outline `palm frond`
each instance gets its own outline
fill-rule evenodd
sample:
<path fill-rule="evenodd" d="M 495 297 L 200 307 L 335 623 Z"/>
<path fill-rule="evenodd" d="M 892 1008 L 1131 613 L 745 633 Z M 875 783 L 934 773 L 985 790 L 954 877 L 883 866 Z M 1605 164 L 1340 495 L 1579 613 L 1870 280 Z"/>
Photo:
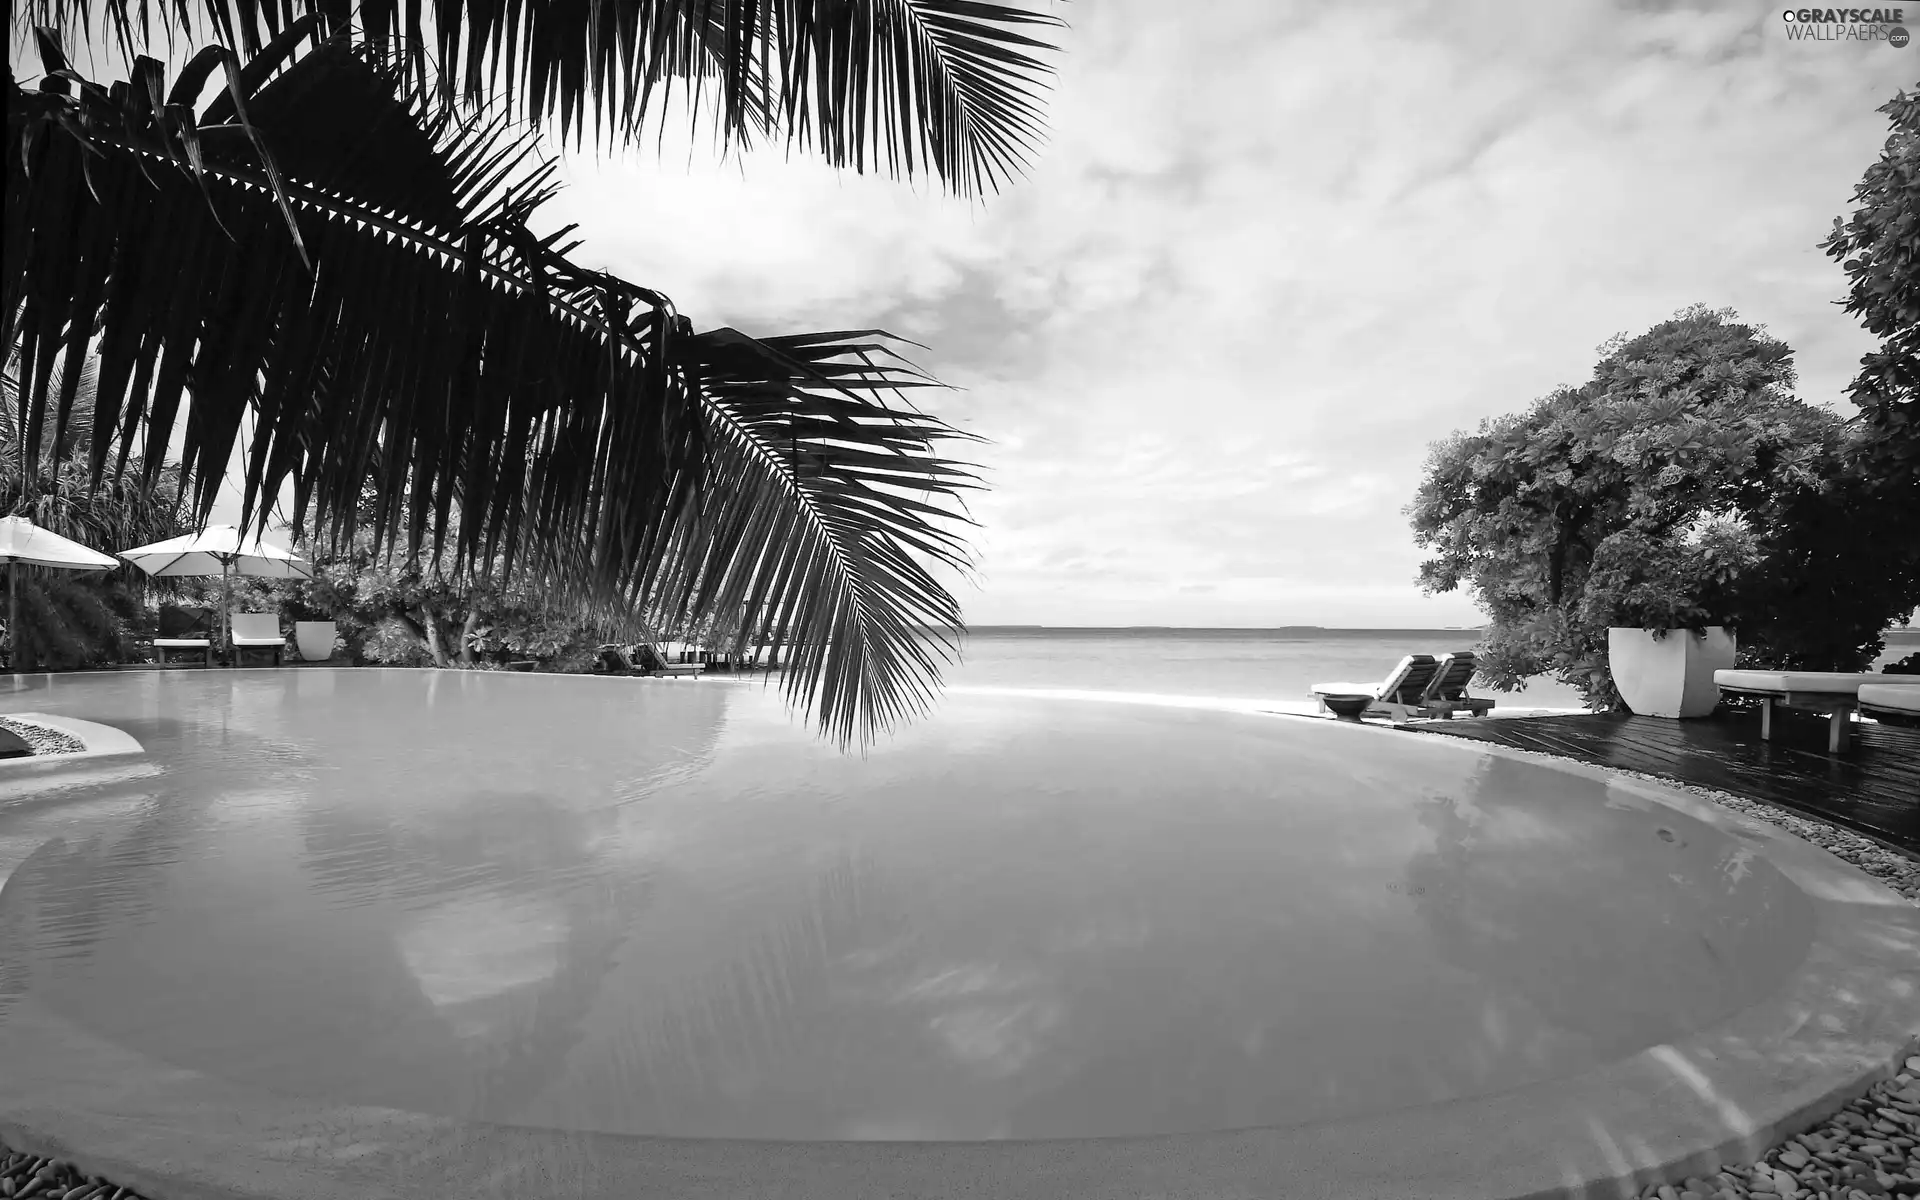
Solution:
<path fill-rule="evenodd" d="M 1054 15 L 987 0 L 445 0 L 282 0 L 102 0 L 103 18 L 130 62 L 156 25 L 192 40 L 208 34 L 252 57 L 310 11 L 317 11 L 444 102 L 479 103 L 498 96 L 529 122 L 557 121 L 563 136 L 637 142 L 649 118 L 664 111 L 680 91 L 697 129 L 704 110 L 731 144 L 771 135 L 816 150 L 835 166 L 905 175 L 930 174 L 964 196 L 997 191 L 1029 164 L 1042 136 L 1041 98 L 1052 71 L 1046 56 L 1058 48 L 1035 34 L 1065 25 Z M 85 30 L 93 27 L 93 0 L 27 0 L 20 10 L 39 23 Z"/>
<path fill-rule="evenodd" d="M 903 389 L 933 382 L 882 354 L 884 334 L 829 333 L 754 340 L 729 329 L 698 335 L 663 295 L 569 261 L 555 236 L 535 236 L 525 218 L 552 181 L 497 122 L 435 129 L 428 107 L 362 54 L 332 43 L 250 76 L 251 133 L 208 114 L 156 111 L 131 84 L 8 98 L 8 170 L 6 294 L 20 315 L 20 424 L 32 460 L 49 410 L 64 406 L 44 364 L 80 345 L 101 360 L 88 467 L 92 485 L 107 479 L 108 447 L 156 483 L 176 424 L 184 420 L 179 483 L 192 514 L 208 516 L 247 415 L 254 425 L 243 495 L 249 522 L 291 483 L 297 523 L 339 548 L 365 526 L 384 547 L 451 558 L 455 571 L 539 572 L 613 610 L 661 618 L 766 612 L 791 652 L 787 691 L 838 739 L 866 738 L 931 695 L 940 647 L 958 632 L 958 608 L 924 563 L 967 564 L 950 505 L 972 483 L 969 469 L 934 452 L 963 434 L 905 404 Z M 326 128 L 339 112 L 364 125 L 364 138 L 341 138 Z M 256 137 L 285 164 L 277 186 L 260 161 Z"/>

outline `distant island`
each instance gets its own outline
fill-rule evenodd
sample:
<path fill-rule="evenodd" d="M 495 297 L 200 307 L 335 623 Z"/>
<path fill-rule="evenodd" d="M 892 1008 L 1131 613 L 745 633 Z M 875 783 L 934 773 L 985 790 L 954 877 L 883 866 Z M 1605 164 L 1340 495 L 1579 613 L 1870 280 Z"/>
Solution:
<path fill-rule="evenodd" d="M 985 635 L 1042 634 L 1053 636 L 1168 634 L 1187 636 L 1334 636 L 1349 635 L 1372 636 L 1401 633 L 1466 632 L 1478 634 L 1484 627 L 1475 626 L 1351 628 L 1311 626 L 1251 627 L 1197 627 L 1150 625 L 1137 625 L 1109 627 L 1026 625 L 974 625 L 968 627 L 968 633 Z"/>

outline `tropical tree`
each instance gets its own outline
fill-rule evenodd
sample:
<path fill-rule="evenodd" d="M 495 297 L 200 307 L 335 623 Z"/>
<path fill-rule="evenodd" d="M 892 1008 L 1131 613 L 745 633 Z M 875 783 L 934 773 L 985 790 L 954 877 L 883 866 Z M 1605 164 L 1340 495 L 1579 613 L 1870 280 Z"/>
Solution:
<path fill-rule="evenodd" d="M 533 217 L 555 186 L 526 120 L 602 144 L 636 141 L 678 88 L 733 146 L 780 135 L 840 166 L 933 176 L 962 195 L 994 191 L 1020 170 L 1037 142 L 1045 44 L 1023 32 L 1056 18 L 973 0 L 620 0 L 600 5 L 437 2 L 423 7 L 207 0 L 203 7 L 106 0 L 103 19 L 127 61 L 127 78 L 102 87 L 72 68 L 62 40 L 95 29 L 83 0 L 31 0 L 44 76 L 33 91 L 9 74 L 4 276 L 0 312 L 23 365 L 19 423 L 28 453 L 64 444 L 75 410 L 53 367 L 97 353 L 101 372 L 86 465 L 89 486 L 124 477 L 138 447 L 142 484 L 157 480 L 177 427 L 183 443 L 178 476 L 190 517 L 205 520 L 246 420 L 245 520 L 264 522 L 271 501 L 290 489 L 295 521 L 344 549 L 364 526 L 383 550 L 450 559 L 455 576 L 498 561 L 508 579 L 531 572 L 582 602 L 670 628 L 717 614 L 763 611 L 788 664 L 786 692 L 844 742 L 925 705 L 960 627 L 958 605 L 930 568 L 969 568 L 960 500 L 975 476 L 941 447 L 968 436 L 906 402 L 904 388 L 931 386 L 878 330 L 754 337 L 729 328 L 698 333 L 662 294 L 573 262 L 566 234 L 536 235 Z M 212 40 L 173 75 L 140 50 L 155 31 Z"/>
<path fill-rule="evenodd" d="M 1902 92 L 1879 109 L 1893 126 L 1880 158 L 1868 168 L 1853 196 L 1857 209 L 1847 222 L 1838 218 L 1821 248 L 1844 267 L 1850 286 L 1844 305 L 1882 345 L 1861 359 L 1861 369 L 1848 390 L 1859 411 L 1863 474 L 1871 502 L 1885 525 L 1880 546 L 1883 558 L 1903 571 L 1909 582 L 1905 609 L 1920 605 L 1920 92 Z"/>
<path fill-rule="evenodd" d="M 1695 305 L 1639 337 L 1612 339 L 1587 385 L 1556 390 L 1527 409 L 1436 444 L 1409 514 L 1418 544 L 1435 552 L 1421 567 L 1420 582 L 1431 593 L 1468 587 L 1492 619 L 1482 652 L 1489 684 L 1506 691 L 1549 671 L 1581 691 L 1593 708 L 1618 705 L 1605 653 L 1610 625 L 1668 629 L 1733 625 L 1748 663 L 1815 669 L 1859 669 L 1879 651 L 1882 631 L 1898 612 L 1904 582 L 1878 558 L 1879 532 L 1855 465 L 1859 439 L 1834 414 L 1794 398 L 1791 349 L 1725 311 Z"/>

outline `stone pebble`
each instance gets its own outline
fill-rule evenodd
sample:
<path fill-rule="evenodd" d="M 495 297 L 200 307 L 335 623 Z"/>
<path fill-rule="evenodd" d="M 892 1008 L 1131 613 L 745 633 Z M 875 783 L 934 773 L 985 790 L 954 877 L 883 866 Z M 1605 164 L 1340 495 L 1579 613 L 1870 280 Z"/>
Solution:
<path fill-rule="evenodd" d="M 1639 1200 L 1668 1200 L 1669 1189 L 1682 1200 L 1747 1200 L 1752 1197 L 1779 1197 L 1785 1200 L 1881 1200 L 1888 1197 L 1920 1197 L 1920 1103 L 1920 1056 L 1906 1058 L 1903 1070 L 1815 1126 L 1780 1141 L 1755 1163 L 1724 1166 L 1709 1178 L 1691 1178 L 1676 1184 L 1650 1184 L 1638 1193 Z"/>
<path fill-rule="evenodd" d="M 0 716 L 0 728 L 14 734 L 27 743 L 32 755 L 78 753 L 85 750 L 85 743 L 79 738 L 67 732 L 54 730 L 35 724 Z"/>
<path fill-rule="evenodd" d="M 135 1193 L 98 1177 L 87 1177 L 71 1164 L 11 1150 L 0 1142 L 0 1198 L 7 1200 L 144 1200 Z"/>

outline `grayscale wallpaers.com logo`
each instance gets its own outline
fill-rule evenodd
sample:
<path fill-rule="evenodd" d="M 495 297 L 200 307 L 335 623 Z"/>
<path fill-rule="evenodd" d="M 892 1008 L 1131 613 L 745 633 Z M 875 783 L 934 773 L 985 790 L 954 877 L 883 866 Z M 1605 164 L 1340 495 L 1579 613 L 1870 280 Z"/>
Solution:
<path fill-rule="evenodd" d="M 1896 48 L 1904 48 L 1911 38 L 1904 24 L 1904 9 L 1815 9 L 1785 10 L 1782 15 L 1789 40 L 1820 41 L 1883 41 Z"/>

